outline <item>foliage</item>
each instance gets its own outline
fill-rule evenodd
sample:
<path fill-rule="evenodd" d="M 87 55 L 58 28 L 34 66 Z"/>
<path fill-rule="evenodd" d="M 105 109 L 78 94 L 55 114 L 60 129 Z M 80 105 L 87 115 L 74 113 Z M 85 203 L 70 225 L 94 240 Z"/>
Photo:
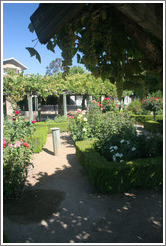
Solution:
<path fill-rule="evenodd" d="M 147 109 L 142 108 L 142 104 L 140 100 L 134 100 L 128 105 L 127 109 L 133 113 L 131 114 L 140 115 L 146 115 L 150 114 L 150 111 L 146 110 Z"/>
<path fill-rule="evenodd" d="M 118 107 L 117 102 L 116 102 L 112 99 L 108 98 L 104 98 L 101 105 L 103 109 L 103 113 L 107 112 L 108 111 L 117 111 L 118 109 Z"/>
<path fill-rule="evenodd" d="M 46 126 L 48 130 L 48 133 L 51 133 L 52 132 L 50 128 L 56 127 L 60 128 L 60 132 L 67 132 L 69 130 L 68 127 L 68 122 L 57 123 L 53 121 L 48 121 L 50 122 L 37 122 L 36 124 L 37 128 L 40 127 L 38 128 L 42 127 L 41 128 Z"/>
<path fill-rule="evenodd" d="M 154 121 L 156 121 L 156 111 L 158 111 L 162 109 L 163 107 L 163 100 L 159 98 L 157 98 L 151 97 L 151 98 L 146 100 L 142 100 L 142 107 L 147 110 L 152 111 L 154 116 Z"/>
<path fill-rule="evenodd" d="M 41 152 L 44 145 L 46 143 L 48 131 L 48 127 L 46 126 L 42 126 L 44 127 L 37 127 L 36 131 L 34 133 L 31 137 L 31 138 L 33 142 L 33 153 L 37 153 Z"/>
<path fill-rule="evenodd" d="M 109 78 L 112 83 L 117 83 L 117 91 L 119 100 L 121 100 L 123 90 L 127 89 L 137 91 L 141 86 L 142 90 L 142 94 L 145 98 L 145 92 L 157 90 L 158 88 L 162 88 L 162 67 L 156 67 L 148 61 L 146 56 L 139 50 L 138 46 L 132 36 L 132 33 L 127 33 L 128 30 L 115 9 L 111 4 L 98 4 L 84 3 L 83 8 L 78 15 L 71 19 L 73 20 L 66 23 L 60 31 L 56 33 L 54 37 L 49 40 L 49 44 L 52 43 L 53 50 L 57 44 L 62 51 L 63 63 L 65 74 L 67 74 L 70 66 L 72 65 L 72 57 L 77 54 L 78 62 L 84 64 L 88 70 L 92 72 L 95 76 L 100 77 L 104 80 Z M 150 41 L 160 49 L 162 44 L 154 38 L 148 39 Z M 144 47 L 143 43 L 141 47 Z"/>
<path fill-rule="evenodd" d="M 46 75 L 52 76 L 53 75 L 56 73 L 61 72 L 63 71 L 62 60 L 61 58 L 56 58 L 56 59 L 52 61 L 49 65 L 49 66 L 46 67 Z"/>
<path fill-rule="evenodd" d="M 103 139 L 107 138 L 110 134 L 113 134 L 119 132 L 121 128 L 126 126 L 130 126 L 133 122 L 130 118 L 130 117 L 127 113 L 121 114 L 117 114 L 117 113 L 113 111 L 105 113 L 102 112 L 102 108 L 101 104 L 100 104 L 94 100 L 93 100 L 88 111 L 88 112 L 83 111 L 79 109 L 77 114 L 70 119 L 69 124 L 69 128 L 71 132 L 71 135 L 74 141 L 82 140 L 88 138 L 94 138 Z"/>
<path fill-rule="evenodd" d="M 153 120 L 153 116 L 151 115 L 136 115 L 132 114 L 130 115 L 132 119 L 133 117 L 137 123 L 145 123 L 146 121 Z M 157 122 L 159 120 L 163 120 L 163 115 L 158 115 L 156 116 Z"/>
<path fill-rule="evenodd" d="M 23 99 L 25 94 L 27 95 L 32 95 L 37 93 L 38 97 L 46 99 L 50 95 L 54 95 L 59 96 L 63 94 L 65 90 L 71 91 L 71 92 L 76 94 L 91 95 L 99 95 L 99 96 L 107 94 L 109 95 L 116 96 L 116 86 L 111 83 L 107 79 L 104 83 L 101 78 L 97 79 L 89 73 L 83 73 L 78 66 L 78 71 L 76 74 L 77 67 L 70 70 L 71 72 L 67 75 L 65 81 L 63 78 L 61 73 L 57 73 L 50 77 L 46 75 L 44 76 L 31 74 L 31 75 L 16 74 L 12 72 L 4 76 L 3 91 L 4 94 L 8 94 L 8 97 L 16 102 L 17 102 Z"/>
<path fill-rule="evenodd" d="M 88 129 L 87 116 L 87 112 L 84 110 L 83 112 L 81 109 L 77 109 L 77 114 L 74 115 L 76 116 L 72 116 L 68 115 L 69 127 L 69 131 L 70 129 L 72 139 L 75 141 L 86 139 L 89 136 L 87 135 Z"/>
<path fill-rule="evenodd" d="M 9 120 L 5 119 L 4 121 L 3 136 L 4 137 L 3 142 L 3 184 L 4 198 L 8 198 L 20 196 L 27 174 L 28 168 L 31 164 L 30 160 L 32 153 L 33 144 L 30 138 L 35 129 L 35 126 L 28 123 L 20 118 L 18 110 L 14 109 L 13 120 Z M 27 142 L 28 138 L 30 140 Z"/>
<path fill-rule="evenodd" d="M 132 125 L 130 126 L 126 126 L 122 128 L 119 132 L 114 134 L 110 134 L 107 138 L 96 141 L 95 146 L 96 150 L 108 160 L 110 161 L 124 163 L 122 162 L 128 161 L 133 159 L 142 158 L 155 157 L 159 155 L 162 155 L 162 146 L 159 140 L 153 137 L 146 137 L 145 135 L 141 135 L 137 134 L 136 129 Z"/>
<path fill-rule="evenodd" d="M 63 123 L 67 122 L 67 118 L 64 116 L 56 115 L 58 116 L 55 116 L 54 120 L 52 120 L 48 118 L 46 121 L 46 123 L 55 123 L 53 122 L 58 123 Z"/>
<path fill-rule="evenodd" d="M 129 161 L 122 163 L 116 163 L 108 161 L 95 150 L 94 145 L 94 141 L 81 141 L 75 143 L 76 147 L 76 153 L 77 157 L 81 164 L 84 168 L 88 176 L 92 186 L 98 191 L 96 192 L 105 193 L 118 193 L 131 191 L 133 189 L 140 188 L 144 189 L 146 188 L 150 189 L 158 187 L 162 185 L 163 181 L 163 162 L 162 157 L 148 158 L 140 159 Z"/>

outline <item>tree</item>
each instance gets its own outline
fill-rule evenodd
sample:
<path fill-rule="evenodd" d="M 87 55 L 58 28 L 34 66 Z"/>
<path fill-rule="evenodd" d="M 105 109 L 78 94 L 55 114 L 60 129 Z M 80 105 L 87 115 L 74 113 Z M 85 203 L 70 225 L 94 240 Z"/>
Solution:
<path fill-rule="evenodd" d="M 52 61 L 49 65 L 49 66 L 46 67 L 47 71 L 46 69 L 46 75 L 52 76 L 54 73 L 62 72 L 63 71 L 62 60 L 61 58 L 56 58 L 56 59 Z"/>

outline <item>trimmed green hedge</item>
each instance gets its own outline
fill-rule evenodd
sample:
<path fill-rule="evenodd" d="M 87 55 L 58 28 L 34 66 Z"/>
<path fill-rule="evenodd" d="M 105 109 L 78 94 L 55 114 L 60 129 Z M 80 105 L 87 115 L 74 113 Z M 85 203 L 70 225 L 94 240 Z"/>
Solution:
<path fill-rule="evenodd" d="M 117 193 L 126 192 L 138 188 L 153 188 L 162 185 L 163 179 L 163 161 L 161 157 L 142 159 L 133 160 L 122 164 L 118 163 L 109 162 L 102 156 L 97 152 L 95 150 L 93 146 L 94 141 L 79 141 L 75 143 L 76 149 L 76 153 L 78 160 L 79 158 L 80 163 L 84 168 L 87 174 L 92 185 L 98 192 L 103 193 Z"/>
<path fill-rule="evenodd" d="M 37 122 L 35 123 L 37 127 L 42 127 L 47 126 L 48 130 L 48 134 L 49 133 L 53 132 L 49 129 L 55 127 L 56 127 L 60 128 L 60 132 L 65 132 L 69 131 L 68 126 L 68 122 L 60 123 L 55 123 L 41 122 Z"/>
<path fill-rule="evenodd" d="M 145 129 L 150 132 L 156 133 L 160 133 L 161 135 L 163 132 L 163 122 L 162 124 L 160 120 L 160 122 L 154 121 L 150 120 L 152 121 L 148 121 L 144 122 L 144 129 Z"/>
<path fill-rule="evenodd" d="M 33 149 L 33 153 L 39 153 L 41 151 L 47 140 L 48 131 L 48 127 L 46 126 L 42 126 L 44 127 L 39 128 L 41 127 L 37 127 L 37 128 L 31 139 L 32 142 L 34 147 Z"/>
<path fill-rule="evenodd" d="M 131 117 L 135 119 L 137 123 L 145 123 L 147 121 L 151 121 L 149 120 L 153 121 L 154 117 L 153 115 L 137 115 L 131 114 Z M 157 121 L 160 120 L 160 121 L 163 120 L 163 115 L 156 115 L 156 119 Z"/>

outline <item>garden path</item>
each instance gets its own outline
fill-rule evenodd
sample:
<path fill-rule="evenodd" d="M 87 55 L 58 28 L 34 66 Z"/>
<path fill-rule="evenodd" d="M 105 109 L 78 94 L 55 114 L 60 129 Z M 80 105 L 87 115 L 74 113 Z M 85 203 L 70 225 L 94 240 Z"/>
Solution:
<path fill-rule="evenodd" d="M 162 203 L 162 191 L 144 190 L 135 190 L 130 193 L 111 195 L 101 195 L 95 192 L 91 186 L 87 177 L 79 163 L 76 157 L 74 145 L 68 133 L 61 133 L 61 148 L 58 156 L 53 156 L 53 151 L 52 138 L 51 134 L 48 135 L 47 142 L 42 151 L 38 154 L 34 154 L 33 159 L 34 168 L 30 170 L 27 180 L 25 192 L 21 200 L 14 200 L 7 205 L 4 205 L 4 229 L 11 243 L 162 243 L 162 236 L 163 232 L 162 223 L 163 212 Z"/>

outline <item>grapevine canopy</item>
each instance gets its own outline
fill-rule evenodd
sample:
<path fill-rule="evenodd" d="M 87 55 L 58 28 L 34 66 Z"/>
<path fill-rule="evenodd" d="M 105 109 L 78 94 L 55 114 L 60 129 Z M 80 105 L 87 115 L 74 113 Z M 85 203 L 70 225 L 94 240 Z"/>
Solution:
<path fill-rule="evenodd" d="M 113 83 L 117 83 L 117 92 L 120 99 L 123 90 L 127 89 L 136 90 L 141 87 L 144 88 L 144 94 L 158 89 L 162 89 L 162 71 L 163 51 L 162 47 L 163 33 L 163 3 L 64 3 L 42 3 L 31 17 L 31 23 L 28 30 L 37 32 L 36 33 L 40 42 L 46 45 L 47 49 L 53 51 L 57 44 L 62 51 L 64 72 L 67 74 L 72 63 L 73 56 L 77 54 L 77 61 L 84 64 L 88 70 L 97 77 L 101 77 L 103 80 L 108 79 Z"/>

